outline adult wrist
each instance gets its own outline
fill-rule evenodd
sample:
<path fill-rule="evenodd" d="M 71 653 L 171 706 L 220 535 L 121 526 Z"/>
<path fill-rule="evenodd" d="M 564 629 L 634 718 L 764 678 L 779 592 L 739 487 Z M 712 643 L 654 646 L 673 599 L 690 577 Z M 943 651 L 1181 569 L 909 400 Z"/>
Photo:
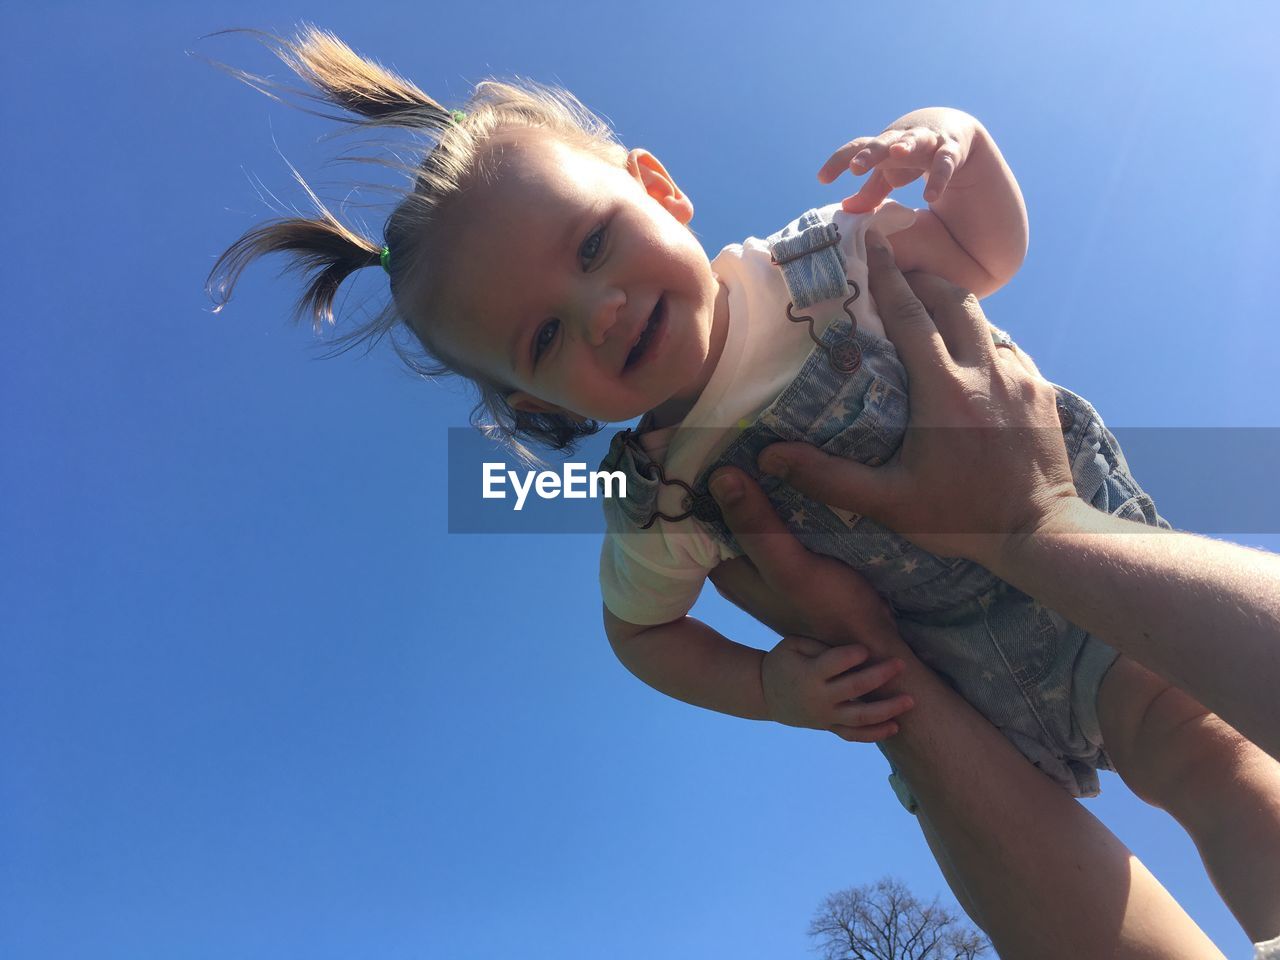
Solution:
<path fill-rule="evenodd" d="M 1004 537 L 991 538 L 989 555 L 975 560 L 1002 579 L 1011 582 L 1010 574 L 1016 573 L 1027 561 L 1039 542 L 1046 538 L 1064 534 L 1101 532 L 1100 523 L 1106 516 L 1076 496 L 1057 498 L 1033 520 Z"/>

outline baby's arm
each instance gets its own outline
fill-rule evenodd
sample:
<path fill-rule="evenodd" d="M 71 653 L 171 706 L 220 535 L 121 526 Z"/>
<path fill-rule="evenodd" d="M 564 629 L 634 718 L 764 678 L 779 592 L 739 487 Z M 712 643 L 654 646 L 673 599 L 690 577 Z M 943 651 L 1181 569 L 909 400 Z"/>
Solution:
<path fill-rule="evenodd" d="M 911 708 L 910 698 L 903 696 L 865 703 L 851 702 L 877 689 L 901 671 L 901 661 L 884 660 L 858 670 L 870 654 L 860 645 L 833 647 L 805 637 L 787 637 L 768 653 L 735 643 L 700 621 L 687 616 L 665 624 L 643 626 L 622 621 L 604 606 L 605 629 L 617 657 L 633 674 L 657 690 L 690 704 L 748 719 L 771 719 L 784 724 L 828 730 L 847 740 L 870 742 L 897 732 L 890 720 Z"/>
<path fill-rule="evenodd" d="M 819 180 L 831 182 L 847 167 L 855 174 L 872 173 L 857 194 L 843 201 L 844 210 L 851 213 L 871 211 L 894 189 L 927 174 L 924 196 L 930 209 L 919 211 L 913 226 L 892 236 L 891 241 L 899 269 L 933 272 L 981 296 L 994 292 L 1011 279 L 1025 258 L 1028 235 L 1027 215 L 1019 186 L 990 134 L 975 118 L 961 111 L 947 108 L 925 108 L 902 117 L 877 136 L 855 139 L 832 155 L 819 171 Z"/>
<path fill-rule="evenodd" d="M 614 652 L 629 671 L 649 685 L 679 700 L 719 712 L 749 719 L 766 720 L 772 718 L 764 696 L 761 674 L 764 652 L 731 641 L 700 621 L 687 616 L 667 623 L 649 626 L 636 625 L 617 618 L 605 605 L 604 618 L 606 632 Z"/>

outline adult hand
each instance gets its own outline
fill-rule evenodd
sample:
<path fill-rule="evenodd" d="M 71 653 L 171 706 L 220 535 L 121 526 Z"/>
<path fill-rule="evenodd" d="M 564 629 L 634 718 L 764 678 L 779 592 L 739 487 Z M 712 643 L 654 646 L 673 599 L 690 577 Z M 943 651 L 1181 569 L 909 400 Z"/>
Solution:
<path fill-rule="evenodd" d="M 788 532 L 762 490 L 738 469 L 725 468 L 714 475 L 710 487 L 750 564 L 716 568 L 711 577 L 722 594 L 752 615 L 783 616 L 798 635 L 788 635 L 766 658 L 763 677 L 770 706 L 781 722 L 829 729 L 848 740 L 871 742 L 897 732 L 893 719 L 912 707 L 913 702 L 892 682 L 911 654 L 900 636 L 890 608 L 863 577 L 835 559 L 811 553 Z M 857 697 L 862 704 L 847 703 Z"/>
<path fill-rule="evenodd" d="M 883 237 L 868 234 L 869 285 L 886 330 L 907 371 L 910 383 L 910 422 L 901 448 L 880 468 L 834 457 L 804 443 L 775 444 L 761 453 L 759 466 L 817 500 L 870 516 L 939 556 L 963 556 L 990 567 L 1012 538 L 1034 531 L 1077 497 L 1063 443 L 1053 387 L 1040 374 L 1031 359 L 1014 347 L 994 347 L 990 327 L 975 297 L 937 277 L 921 274 L 902 276 Z"/>
<path fill-rule="evenodd" d="M 808 551 L 786 528 L 759 486 L 740 470 L 729 467 L 717 471 L 711 480 L 710 491 L 720 505 L 721 513 L 746 555 L 715 567 L 710 576 L 720 594 L 759 621 L 785 635 L 799 635 L 823 641 L 828 646 L 863 644 L 877 656 L 899 655 L 908 649 L 899 636 L 891 608 L 861 575 L 838 560 Z"/>

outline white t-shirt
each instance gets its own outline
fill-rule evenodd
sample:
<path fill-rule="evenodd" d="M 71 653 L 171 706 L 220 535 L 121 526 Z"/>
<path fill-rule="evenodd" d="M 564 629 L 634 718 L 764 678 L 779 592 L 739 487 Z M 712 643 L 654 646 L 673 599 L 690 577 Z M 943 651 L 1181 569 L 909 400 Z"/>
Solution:
<path fill-rule="evenodd" d="M 766 241 L 752 237 L 740 244 L 727 245 L 712 262 L 712 270 L 728 288 L 729 325 L 722 353 L 710 380 L 682 423 L 637 435 L 646 452 L 664 467 L 665 474 L 691 483 L 731 440 L 737 428 L 751 423 L 796 376 L 814 346 L 807 324 L 790 322 L 785 314 L 789 296 L 780 268 L 772 263 Z M 606 532 L 600 563 L 600 582 L 605 605 L 619 619 L 642 626 L 675 621 L 692 608 L 711 569 L 734 554 L 691 518 L 674 522 L 659 519 L 648 531 L 639 531 L 630 523 L 616 501 L 605 498 Z M 914 212 L 889 200 L 870 214 L 834 213 L 848 278 L 858 284 L 862 294 L 852 305 L 859 329 L 883 338 L 884 329 L 868 291 L 865 234 L 871 225 L 887 236 L 911 225 Z M 842 300 L 834 299 L 805 308 L 804 313 L 814 317 L 814 334 L 820 336 L 832 319 L 842 315 Z M 657 509 L 671 516 L 681 513 L 684 493 L 678 486 L 660 485 Z"/>

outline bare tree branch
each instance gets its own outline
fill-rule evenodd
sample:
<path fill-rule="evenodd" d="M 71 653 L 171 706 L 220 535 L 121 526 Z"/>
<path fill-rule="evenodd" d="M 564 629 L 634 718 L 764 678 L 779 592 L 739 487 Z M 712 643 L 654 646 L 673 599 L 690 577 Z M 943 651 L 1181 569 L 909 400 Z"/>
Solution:
<path fill-rule="evenodd" d="M 977 931 L 965 925 L 961 917 L 939 904 L 937 898 L 924 904 L 903 884 L 894 877 L 885 877 L 873 884 L 851 888 L 828 895 L 810 920 L 808 935 L 816 941 L 814 949 L 821 952 L 823 960 L 977 960 L 988 953 L 990 942 Z"/>

